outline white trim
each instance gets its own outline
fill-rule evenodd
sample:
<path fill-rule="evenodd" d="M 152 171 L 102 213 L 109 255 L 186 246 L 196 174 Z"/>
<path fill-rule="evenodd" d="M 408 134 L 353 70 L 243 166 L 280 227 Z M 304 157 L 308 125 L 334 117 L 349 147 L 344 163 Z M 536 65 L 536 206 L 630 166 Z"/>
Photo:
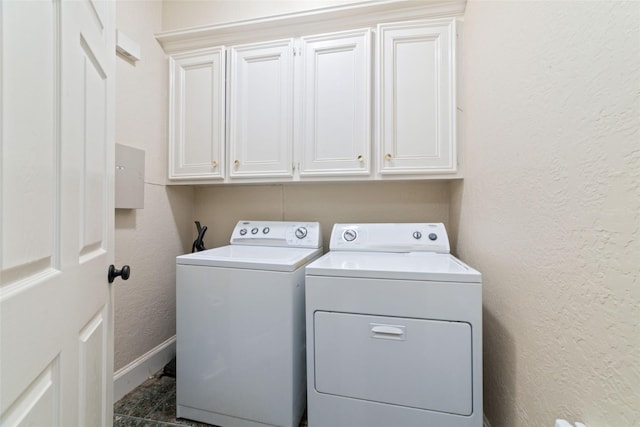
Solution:
<path fill-rule="evenodd" d="M 175 356 L 176 350 L 176 337 L 175 335 L 114 373 L 114 402 L 118 401 L 125 395 L 141 384 L 161 369 Z"/>
<path fill-rule="evenodd" d="M 141 59 L 141 49 L 140 44 L 137 43 L 121 31 L 116 29 L 116 53 L 122 56 L 127 60 L 134 63 Z"/>
<path fill-rule="evenodd" d="M 240 21 L 162 32 L 155 35 L 167 54 L 215 46 L 244 44 L 259 41 L 272 40 L 353 29 L 363 27 L 375 27 L 378 23 L 420 19 L 463 16 L 467 0 L 430 0 L 417 2 L 408 0 L 371 0 L 351 4 L 343 5 Z"/>
<path fill-rule="evenodd" d="M 489 421 L 486 416 L 486 414 L 483 414 L 483 427 L 491 427 Z"/>

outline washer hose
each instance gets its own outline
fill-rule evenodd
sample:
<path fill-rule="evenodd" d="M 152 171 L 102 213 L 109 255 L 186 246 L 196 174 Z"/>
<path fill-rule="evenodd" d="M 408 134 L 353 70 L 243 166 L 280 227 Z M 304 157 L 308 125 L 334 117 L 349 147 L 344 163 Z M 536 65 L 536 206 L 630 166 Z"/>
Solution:
<path fill-rule="evenodd" d="M 207 226 L 201 227 L 199 221 L 195 221 L 196 227 L 197 227 L 198 235 L 192 246 L 192 253 L 198 251 L 202 251 L 206 249 L 203 241 L 204 235 L 207 229 Z"/>

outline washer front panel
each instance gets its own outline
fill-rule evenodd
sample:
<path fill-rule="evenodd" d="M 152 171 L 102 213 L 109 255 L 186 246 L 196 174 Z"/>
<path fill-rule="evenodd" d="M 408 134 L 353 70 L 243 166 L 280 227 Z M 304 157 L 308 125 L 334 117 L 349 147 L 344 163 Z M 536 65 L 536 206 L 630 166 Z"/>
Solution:
<path fill-rule="evenodd" d="M 297 427 L 305 409 L 304 273 L 302 268 L 292 272 L 282 272 L 183 265 L 176 265 L 177 285 L 176 307 L 177 341 L 177 395 L 178 415 L 210 424 L 242 426 L 267 425 Z"/>

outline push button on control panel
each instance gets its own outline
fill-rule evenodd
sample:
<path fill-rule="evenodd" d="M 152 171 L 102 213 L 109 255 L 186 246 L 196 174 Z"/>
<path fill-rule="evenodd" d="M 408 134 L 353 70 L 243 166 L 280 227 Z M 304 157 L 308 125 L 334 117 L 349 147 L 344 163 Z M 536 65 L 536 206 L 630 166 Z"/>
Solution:
<path fill-rule="evenodd" d="M 431 241 L 433 241 L 437 240 L 438 237 L 437 234 L 433 233 L 430 233 L 429 236 L 428 236 Z"/>

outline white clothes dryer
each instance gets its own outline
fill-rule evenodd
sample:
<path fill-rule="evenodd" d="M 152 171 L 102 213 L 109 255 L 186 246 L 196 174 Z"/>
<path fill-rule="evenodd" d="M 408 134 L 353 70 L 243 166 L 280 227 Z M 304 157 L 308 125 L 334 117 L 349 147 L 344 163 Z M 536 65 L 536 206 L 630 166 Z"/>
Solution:
<path fill-rule="evenodd" d="M 298 426 L 305 410 L 306 397 L 305 330 L 304 299 L 305 287 L 304 266 L 322 254 L 321 230 L 318 222 L 289 222 L 239 221 L 231 235 L 230 245 L 177 257 L 176 275 L 177 325 L 177 416 L 224 427 Z"/>
<path fill-rule="evenodd" d="M 332 232 L 329 252 L 306 267 L 307 389 L 309 427 L 426 427 L 481 427 L 483 419 L 482 401 L 482 307 L 481 274 L 449 254 L 448 236 L 443 224 L 336 224 Z"/>

